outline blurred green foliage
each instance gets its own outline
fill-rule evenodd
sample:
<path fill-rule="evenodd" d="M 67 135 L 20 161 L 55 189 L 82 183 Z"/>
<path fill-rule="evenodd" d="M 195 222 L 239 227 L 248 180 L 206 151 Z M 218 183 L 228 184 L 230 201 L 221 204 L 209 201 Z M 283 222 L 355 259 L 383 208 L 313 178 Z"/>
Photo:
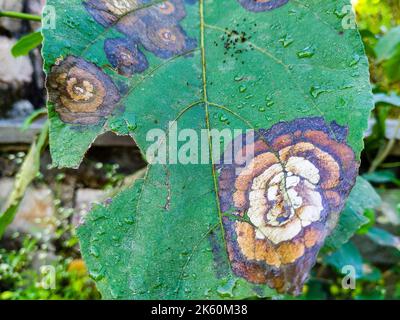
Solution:
<path fill-rule="evenodd" d="M 400 218 L 400 161 L 393 151 L 396 146 L 396 138 L 387 139 L 387 119 L 391 118 L 400 122 L 400 22 L 400 0 L 359 0 L 354 2 L 360 30 L 370 62 L 371 80 L 373 85 L 376 107 L 373 115 L 375 122 L 372 133 L 366 140 L 366 148 L 363 155 L 361 171 L 362 176 L 352 193 L 339 223 L 340 229 L 351 225 L 345 238 L 337 239 L 334 233 L 328 241 L 315 267 L 300 299 L 400 299 L 400 237 L 400 226 L 392 221 Z M 96 299 L 100 297 L 87 273 L 77 248 L 77 240 L 72 222 L 72 210 L 63 208 L 57 200 L 56 230 L 54 239 L 38 239 L 28 235 L 18 244 L 19 235 L 15 235 L 16 249 L 0 249 L 0 299 Z M 43 281 L 43 276 L 37 266 L 37 259 L 52 256 L 49 263 L 55 268 L 56 282 L 55 289 L 45 289 L 39 284 Z M 125 176 L 118 173 L 118 165 L 98 163 L 95 168 L 106 171 L 107 182 L 104 187 L 109 190 L 120 185 Z M 343 267 L 353 266 L 355 273 L 355 289 L 345 289 L 342 284 L 345 274 Z M 24 38 L 20 44 L 22 50 L 29 51 L 33 42 Z M 55 179 L 60 183 L 66 176 L 61 174 Z M 400 124 L 394 133 L 400 134 Z M 391 211 L 395 215 L 390 217 L 387 211 Z M 39 42 L 37 38 L 27 38 Z M 382 195 L 383 205 L 378 194 Z M 282 297 L 290 299 L 294 297 Z"/>

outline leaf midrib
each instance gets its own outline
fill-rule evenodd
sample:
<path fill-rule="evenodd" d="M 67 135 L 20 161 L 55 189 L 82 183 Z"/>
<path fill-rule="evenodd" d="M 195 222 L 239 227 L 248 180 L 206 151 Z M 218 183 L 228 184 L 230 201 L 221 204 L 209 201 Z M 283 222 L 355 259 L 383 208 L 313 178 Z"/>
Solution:
<path fill-rule="evenodd" d="M 201 49 L 202 76 L 203 86 L 203 95 L 205 110 L 205 117 L 206 125 L 208 133 L 209 153 L 210 160 L 214 187 L 214 191 L 217 207 L 219 219 L 221 233 L 226 253 L 228 249 L 225 237 L 220 201 L 218 195 L 218 184 L 216 172 L 213 159 L 213 154 L 212 152 L 213 148 L 210 130 L 211 130 L 211 126 L 209 116 L 209 105 L 207 89 L 207 72 L 206 61 L 205 38 L 205 31 L 204 8 L 204 0 L 199 0 L 200 27 L 200 35 L 201 39 L 200 43 Z"/>

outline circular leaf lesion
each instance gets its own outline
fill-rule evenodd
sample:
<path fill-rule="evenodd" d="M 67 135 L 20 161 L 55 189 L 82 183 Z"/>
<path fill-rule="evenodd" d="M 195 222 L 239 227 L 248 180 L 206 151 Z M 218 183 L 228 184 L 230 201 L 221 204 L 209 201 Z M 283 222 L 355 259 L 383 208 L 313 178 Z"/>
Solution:
<path fill-rule="evenodd" d="M 224 156 L 223 160 L 228 159 L 234 162 L 220 164 L 219 189 L 219 197 L 222 211 L 234 213 L 224 217 L 223 221 L 229 256 L 235 273 L 251 282 L 258 283 L 266 283 L 280 291 L 295 293 L 299 293 L 315 261 L 320 247 L 332 228 L 332 223 L 343 208 L 346 199 L 355 181 L 359 165 L 352 150 L 346 143 L 347 129 L 334 123 L 327 124 L 322 117 L 313 117 L 278 123 L 268 130 L 260 130 L 252 134 L 253 140 L 239 136 L 236 140 L 247 141 L 241 150 L 234 150 L 232 156 Z"/>

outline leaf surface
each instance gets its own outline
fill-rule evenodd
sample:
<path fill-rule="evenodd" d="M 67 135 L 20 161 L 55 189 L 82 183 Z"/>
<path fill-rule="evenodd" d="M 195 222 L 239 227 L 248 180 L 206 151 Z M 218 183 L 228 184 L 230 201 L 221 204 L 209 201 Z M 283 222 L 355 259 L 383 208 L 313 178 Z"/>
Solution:
<path fill-rule="evenodd" d="M 335 250 L 340 248 L 344 244 L 363 226 L 369 222 L 368 218 L 364 216 L 364 212 L 368 209 L 376 209 L 380 206 L 382 202 L 380 197 L 372 186 L 366 180 L 361 177 L 358 177 L 355 186 L 350 194 L 345 207 L 341 214 L 338 224 L 331 234 L 326 240 L 325 245 L 325 249 L 330 250 Z"/>

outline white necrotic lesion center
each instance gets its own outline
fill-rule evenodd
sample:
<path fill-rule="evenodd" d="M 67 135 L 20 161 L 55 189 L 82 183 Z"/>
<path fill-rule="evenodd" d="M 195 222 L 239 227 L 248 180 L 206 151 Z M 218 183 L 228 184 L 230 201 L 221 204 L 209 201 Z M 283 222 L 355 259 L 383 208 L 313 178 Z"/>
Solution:
<path fill-rule="evenodd" d="M 256 228 L 256 236 L 259 240 L 267 238 L 275 244 L 292 239 L 301 232 L 303 228 L 320 219 L 323 208 L 322 198 L 317 188 L 320 178 L 319 170 L 307 159 L 300 157 L 291 157 L 284 165 L 279 163 L 273 165 L 268 168 L 261 174 L 254 178 L 252 184 L 249 194 L 249 209 L 247 213 L 250 220 Z"/>
<path fill-rule="evenodd" d="M 110 0 L 105 2 L 106 5 L 109 10 L 113 13 L 119 15 L 123 15 L 128 13 L 138 7 L 138 1 L 136 0 Z"/>

